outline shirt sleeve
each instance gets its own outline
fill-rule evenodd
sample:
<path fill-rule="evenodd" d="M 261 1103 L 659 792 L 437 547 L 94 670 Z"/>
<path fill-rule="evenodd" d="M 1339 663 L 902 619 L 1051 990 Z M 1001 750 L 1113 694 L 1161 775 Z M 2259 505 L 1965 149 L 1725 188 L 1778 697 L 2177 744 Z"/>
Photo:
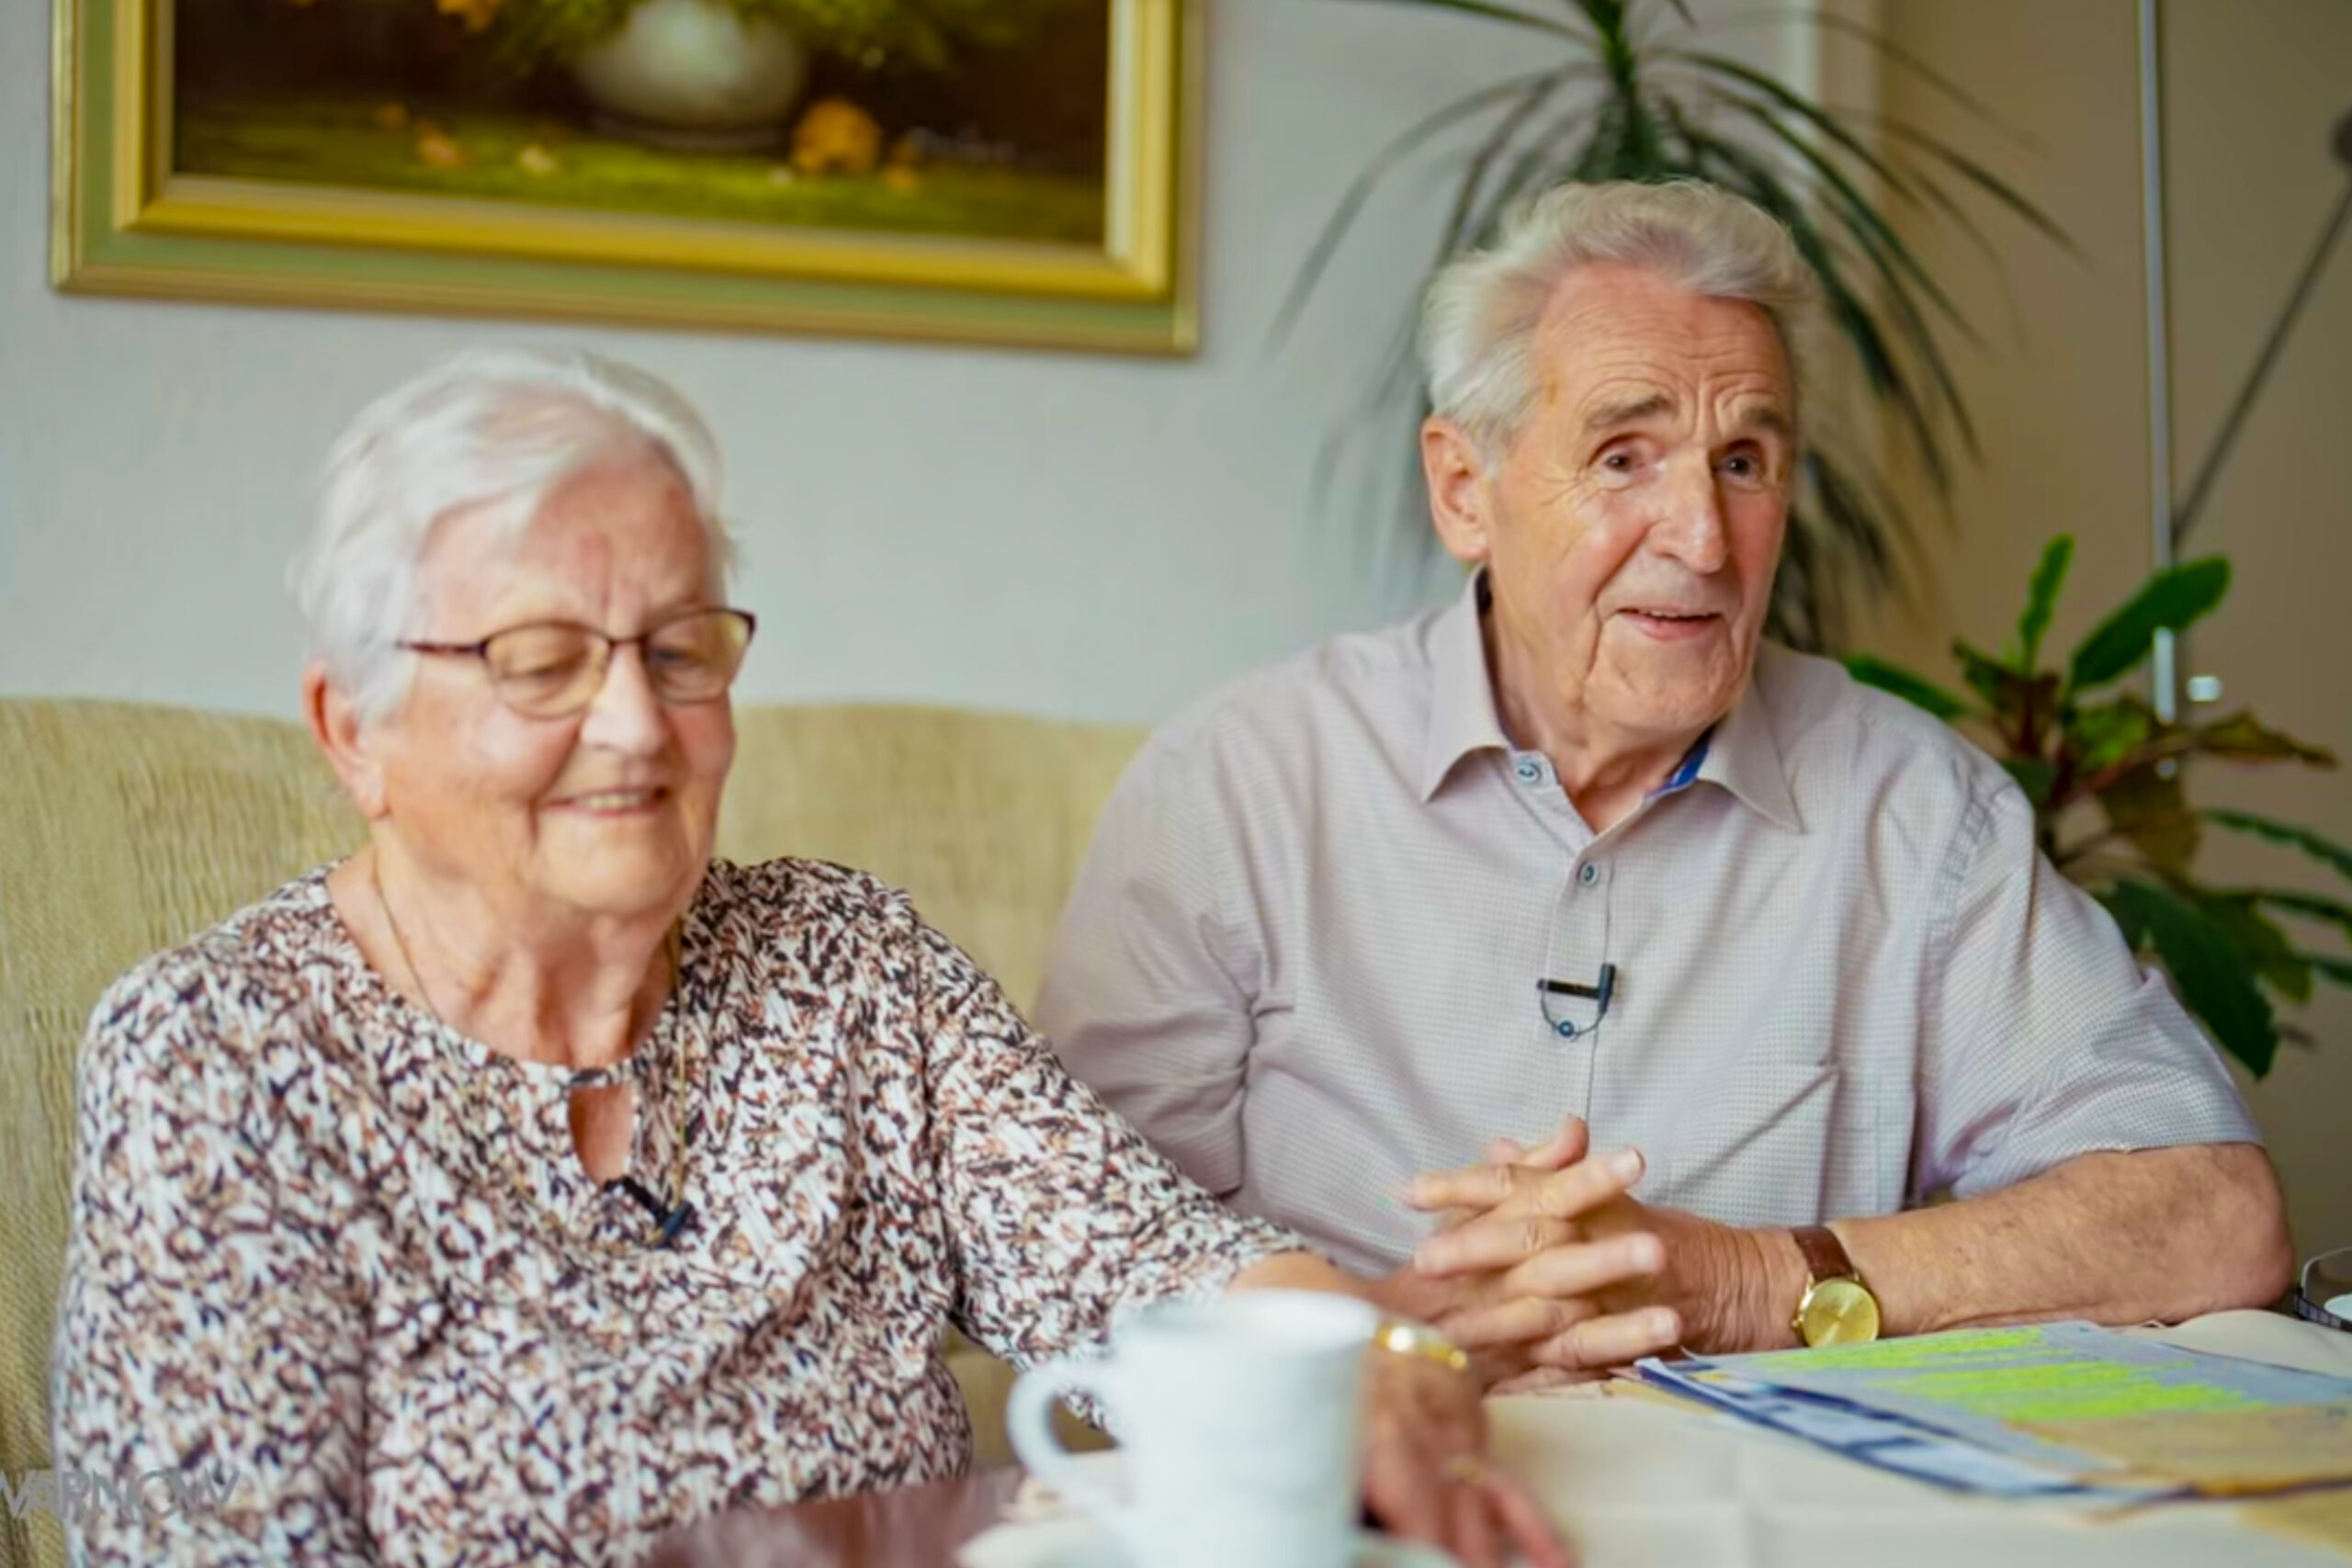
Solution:
<path fill-rule="evenodd" d="M 962 1269 L 956 1325 L 1001 1357 L 1023 1366 L 1097 1345 L 1117 1314 L 1154 1301 L 1216 1294 L 1250 1263 L 1306 1247 L 1280 1227 L 1234 1214 L 1185 1178 L 1086 1087 L 1075 1081 L 988 977 L 943 935 L 917 922 L 915 959 L 930 1092 L 930 1168 L 942 1174 L 942 1201 Z"/>
<path fill-rule="evenodd" d="M 1963 1198 L 2013 1185 L 2083 1154 L 2204 1144 L 2260 1142 L 2259 1135 L 2219 1055 L 2157 975 L 2141 969 L 2110 916 L 2039 852 L 2031 807 L 2006 778 L 1973 798 L 1952 846 L 1946 879 L 1953 891 L 1946 962 L 1928 993 L 1913 1197 L 1946 1190 Z"/>
<path fill-rule="evenodd" d="M 1255 1008 L 1264 987 L 1265 957 L 1253 923 L 1229 910 L 1234 894 L 1246 886 L 1237 828 L 1197 758 L 1157 737 L 1137 757 L 1107 804 L 1049 948 L 1038 1008 L 1039 1024 L 1070 1070 L 1132 1122 L 1191 1178 L 1222 1198 L 1238 1193 L 1244 1177 L 1243 1104 L 1249 1055 L 1255 1040 Z"/>
<path fill-rule="evenodd" d="M 55 1456 L 71 1560 L 85 1563 L 372 1562 L 359 1506 L 360 1325 L 339 1320 L 325 1245 L 282 1213 L 278 1182 L 254 1131 L 266 1088 L 222 1050 L 207 976 L 191 973 L 126 979 L 98 1004 L 80 1059 L 71 1224 L 54 1370 Z"/>

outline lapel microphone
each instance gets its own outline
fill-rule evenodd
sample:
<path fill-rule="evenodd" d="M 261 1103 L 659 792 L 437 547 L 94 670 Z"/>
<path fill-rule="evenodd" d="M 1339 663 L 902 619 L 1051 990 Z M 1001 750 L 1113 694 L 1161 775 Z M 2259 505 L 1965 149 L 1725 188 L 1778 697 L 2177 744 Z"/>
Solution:
<path fill-rule="evenodd" d="M 1554 1018 L 1548 999 L 1554 996 L 1563 996 L 1595 1002 L 1595 1013 L 1591 1027 L 1596 1029 L 1610 1009 L 1618 970 L 1613 964 L 1605 963 L 1600 966 L 1597 984 L 1589 986 L 1551 978 L 1539 979 L 1536 983 L 1540 1008 L 1552 1029 L 1561 1039 L 1575 1039 L 1580 1029 L 1573 1020 Z"/>
<path fill-rule="evenodd" d="M 638 1203 L 654 1222 L 657 1228 L 650 1245 L 658 1249 L 669 1249 L 695 1217 L 695 1204 L 682 1197 L 675 1205 L 666 1205 L 640 1182 L 631 1176 L 622 1176 L 605 1183 L 605 1191 L 619 1190 Z"/>

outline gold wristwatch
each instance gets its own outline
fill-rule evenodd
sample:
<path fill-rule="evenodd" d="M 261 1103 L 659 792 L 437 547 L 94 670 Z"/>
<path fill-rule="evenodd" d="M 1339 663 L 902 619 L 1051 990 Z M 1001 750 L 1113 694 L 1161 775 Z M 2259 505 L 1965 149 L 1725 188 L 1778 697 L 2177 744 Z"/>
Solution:
<path fill-rule="evenodd" d="M 1871 1342 L 1879 1337 L 1881 1326 L 1880 1306 L 1834 1232 L 1825 1225 L 1797 1228 L 1792 1233 L 1806 1266 L 1810 1280 L 1795 1310 L 1792 1327 L 1806 1347 Z"/>

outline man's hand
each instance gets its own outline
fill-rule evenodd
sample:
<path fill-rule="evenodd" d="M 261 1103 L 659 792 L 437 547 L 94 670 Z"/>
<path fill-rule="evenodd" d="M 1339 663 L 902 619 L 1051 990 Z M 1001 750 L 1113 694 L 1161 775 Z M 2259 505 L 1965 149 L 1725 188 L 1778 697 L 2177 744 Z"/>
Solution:
<path fill-rule="evenodd" d="M 1588 1369 L 1620 1365 L 1675 1343 L 1675 1325 L 1657 1316 L 1608 1316 L 1555 1300 L 1521 1299 L 1520 1314 L 1496 1332 L 1486 1316 L 1505 1304 L 1507 1267 L 1439 1274 L 1409 1262 L 1376 1286 L 1377 1298 L 1390 1314 L 1435 1324 L 1473 1357 L 1473 1366 L 1486 1386 L 1510 1393 L 1565 1380 L 1528 1353 L 1548 1341 L 1563 1363 Z M 1550 1139 L 1530 1149 L 1507 1137 L 1487 1144 L 1487 1163 L 1553 1174 L 1581 1168 L 1594 1203 L 1617 1196 L 1639 1175 L 1639 1165 L 1611 1167 L 1585 1160 L 1589 1134 L 1579 1117 L 1569 1117 Z M 1635 1240 L 1588 1255 L 1593 1284 L 1632 1281 L 1658 1266 L 1658 1253 Z M 1440 1235 L 1474 1224 L 1488 1215 L 1488 1207 L 1467 1202 L 1440 1214 Z M 1554 1236 L 1529 1214 L 1521 1243 L 1539 1252 Z M 1515 1334 L 1510 1325 L 1539 1316 L 1545 1325 Z M 1473 1338 L 1458 1333 L 1464 1323 L 1473 1324 Z"/>
<path fill-rule="evenodd" d="M 1487 1462 L 1487 1432 L 1477 1382 L 1473 1378 L 1426 1359 L 1374 1351 L 1368 1382 L 1368 1438 L 1363 1469 L 1366 1502 L 1375 1517 L 1394 1534 L 1438 1546 L 1468 1568 L 1499 1568 L 1516 1560 L 1536 1568 L 1569 1568 L 1571 1558 L 1546 1513 L 1523 1486 Z"/>
<path fill-rule="evenodd" d="M 1474 1286 L 1442 1319 L 1448 1335 L 1476 1354 L 1509 1348 L 1532 1366 L 1568 1372 L 1597 1371 L 1672 1345 L 1712 1350 L 1755 1348 L 1784 1342 L 1787 1312 L 1802 1287 L 1802 1265 L 1785 1236 L 1743 1231 L 1676 1211 L 1648 1208 L 1625 1195 L 1644 1168 L 1637 1150 L 1586 1155 L 1583 1124 L 1572 1122 L 1552 1142 L 1522 1157 L 1418 1178 L 1409 1199 L 1417 1207 L 1444 1212 L 1453 1222 L 1417 1248 L 1409 1271 L 1427 1280 Z M 1525 1386 L 1529 1379 L 1514 1378 L 1502 1386 Z"/>

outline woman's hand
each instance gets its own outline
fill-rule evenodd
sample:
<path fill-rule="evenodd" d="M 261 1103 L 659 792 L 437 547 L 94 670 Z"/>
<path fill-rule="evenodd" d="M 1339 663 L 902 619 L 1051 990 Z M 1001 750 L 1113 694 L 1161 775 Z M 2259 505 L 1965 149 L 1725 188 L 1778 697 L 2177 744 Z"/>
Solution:
<path fill-rule="evenodd" d="M 1476 1380 L 1430 1359 L 1375 1349 L 1372 1354 L 1367 1384 L 1368 1438 L 1364 1461 L 1365 1497 L 1372 1514 L 1392 1533 L 1444 1549 L 1467 1568 L 1505 1568 L 1514 1551 L 1533 1568 L 1570 1568 L 1573 1560 L 1546 1513 L 1524 1487 L 1489 1464 L 1487 1429 Z"/>

